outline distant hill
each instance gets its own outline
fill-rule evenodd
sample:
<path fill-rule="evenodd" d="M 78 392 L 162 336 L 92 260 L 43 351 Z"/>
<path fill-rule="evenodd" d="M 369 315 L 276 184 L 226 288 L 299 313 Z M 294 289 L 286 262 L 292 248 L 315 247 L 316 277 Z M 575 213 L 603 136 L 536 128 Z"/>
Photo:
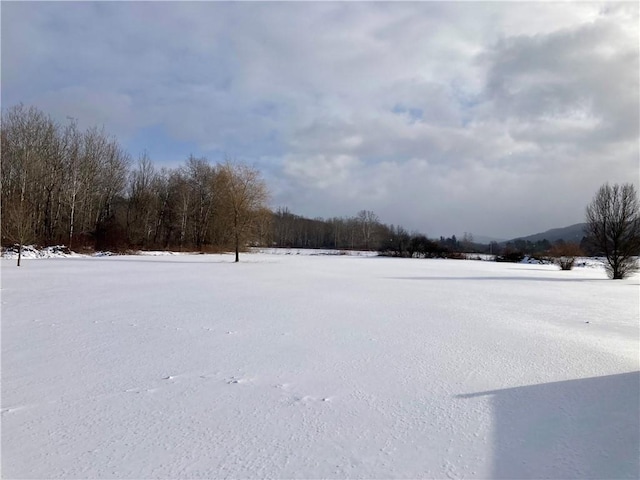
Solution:
<path fill-rule="evenodd" d="M 573 242 L 580 243 L 585 234 L 584 229 L 587 223 L 580 223 L 564 227 L 551 229 L 544 232 L 531 235 L 524 237 L 518 237 L 509 241 L 522 240 L 533 242 L 541 241 L 545 239 L 552 243 L 561 239 L 567 242 Z"/>

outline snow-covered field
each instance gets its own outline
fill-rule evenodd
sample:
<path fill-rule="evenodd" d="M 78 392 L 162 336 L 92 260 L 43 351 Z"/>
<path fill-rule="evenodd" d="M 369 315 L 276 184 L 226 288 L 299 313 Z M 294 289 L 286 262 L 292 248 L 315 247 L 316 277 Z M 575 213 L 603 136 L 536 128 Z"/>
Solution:
<path fill-rule="evenodd" d="M 231 255 L 126 256 L 25 259 L 18 269 L 14 260 L 2 259 L 2 478 L 636 478 L 640 477 L 639 276 L 622 281 L 607 281 L 603 268 L 580 268 L 563 273 L 554 266 L 447 260 L 413 260 L 362 256 L 251 254 L 241 255 L 241 263 L 233 264 Z"/>

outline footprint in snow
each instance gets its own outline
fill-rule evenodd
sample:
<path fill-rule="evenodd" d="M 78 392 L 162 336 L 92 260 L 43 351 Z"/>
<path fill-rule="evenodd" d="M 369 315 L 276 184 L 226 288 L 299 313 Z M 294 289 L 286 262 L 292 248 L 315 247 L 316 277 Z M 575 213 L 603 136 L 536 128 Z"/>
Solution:
<path fill-rule="evenodd" d="M 305 405 L 313 403 L 325 403 L 333 401 L 331 397 L 323 397 L 319 398 L 307 395 L 308 396 L 295 396 L 290 399 L 289 402 L 290 405 L 297 405 L 301 404 Z"/>
<path fill-rule="evenodd" d="M 226 382 L 228 385 L 241 384 L 245 384 L 249 382 L 251 380 L 250 379 L 234 377 L 229 377 Z"/>
<path fill-rule="evenodd" d="M 294 394 L 293 396 L 288 398 L 288 402 L 291 406 L 299 403 L 322 402 L 331 402 L 334 398 L 329 396 L 320 398 L 308 395 L 303 396 Z M 292 384 L 288 383 L 275 384 L 274 387 L 275 388 L 282 390 L 291 394 Z"/>

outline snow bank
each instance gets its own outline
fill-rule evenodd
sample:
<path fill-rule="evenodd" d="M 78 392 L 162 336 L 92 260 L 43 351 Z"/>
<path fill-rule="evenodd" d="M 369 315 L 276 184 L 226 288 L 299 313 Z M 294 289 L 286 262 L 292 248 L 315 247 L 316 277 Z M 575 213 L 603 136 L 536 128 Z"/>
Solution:
<path fill-rule="evenodd" d="M 26 259 L 47 258 L 57 258 L 82 257 L 85 255 L 78 254 L 69 250 L 66 246 L 60 245 L 41 248 L 32 245 L 22 246 L 22 252 L 21 257 Z M 17 259 L 18 255 L 18 245 L 4 249 L 2 250 L 2 258 L 11 259 Z"/>

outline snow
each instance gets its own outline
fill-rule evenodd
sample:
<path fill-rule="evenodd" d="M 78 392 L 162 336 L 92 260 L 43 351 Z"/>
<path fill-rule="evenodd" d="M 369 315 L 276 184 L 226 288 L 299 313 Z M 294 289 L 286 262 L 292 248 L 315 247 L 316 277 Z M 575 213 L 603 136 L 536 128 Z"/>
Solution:
<path fill-rule="evenodd" d="M 2 478 L 639 478 L 639 276 L 611 282 L 601 267 L 561 271 L 555 266 L 456 260 L 418 260 L 350 255 L 244 253 L 237 265 L 231 255 L 120 256 L 26 259 L 19 269 L 11 259 L 2 259 Z"/>
<path fill-rule="evenodd" d="M 22 247 L 22 252 L 21 254 L 22 258 L 28 258 L 32 259 L 41 258 L 56 258 L 79 257 L 84 256 L 71 251 L 67 247 L 62 245 L 46 247 L 41 249 L 31 245 L 26 245 Z M 12 259 L 18 259 L 18 244 L 14 247 L 9 249 L 3 249 L 2 256 L 3 258 Z M 99 255 L 101 251 L 96 254 Z"/>
<path fill-rule="evenodd" d="M 347 250 L 331 249 L 315 249 L 293 248 L 288 248 L 278 247 L 270 248 L 254 247 L 251 252 L 258 253 L 263 253 L 275 255 L 310 255 L 314 256 L 323 255 L 358 256 L 365 256 L 370 257 L 379 255 L 374 251 Z"/>

